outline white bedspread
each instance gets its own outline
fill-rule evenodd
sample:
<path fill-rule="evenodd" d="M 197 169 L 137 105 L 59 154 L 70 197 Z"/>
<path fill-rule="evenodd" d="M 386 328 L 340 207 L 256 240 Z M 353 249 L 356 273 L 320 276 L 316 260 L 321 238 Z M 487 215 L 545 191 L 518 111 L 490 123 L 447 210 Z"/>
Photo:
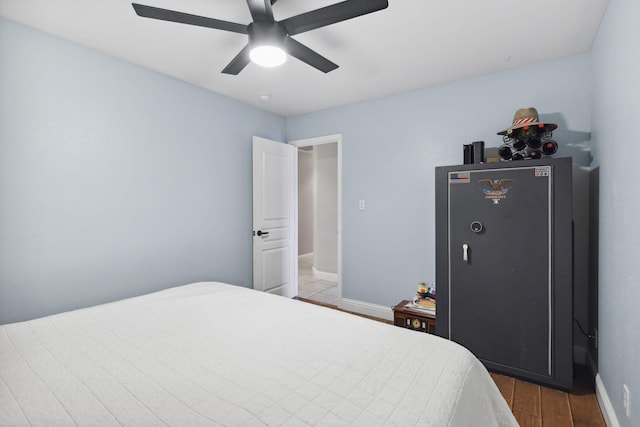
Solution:
<path fill-rule="evenodd" d="M 135 298 L 29 321 L 0 326 L 0 426 L 44 425 L 209 426 L 343 426 L 518 426 L 509 409 L 484 367 L 464 347 L 431 335 L 415 332 L 311 304 L 220 283 L 195 283 Z"/>

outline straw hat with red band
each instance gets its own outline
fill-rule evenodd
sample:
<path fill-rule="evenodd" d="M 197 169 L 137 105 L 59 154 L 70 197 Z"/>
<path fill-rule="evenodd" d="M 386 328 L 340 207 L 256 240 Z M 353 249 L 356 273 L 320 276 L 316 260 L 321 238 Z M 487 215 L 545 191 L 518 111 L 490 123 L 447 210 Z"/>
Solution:
<path fill-rule="evenodd" d="M 516 129 L 527 127 L 537 127 L 545 130 L 546 131 L 552 131 L 557 128 L 557 124 L 547 123 L 540 123 L 538 120 L 538 113 L 536 109 L 534 107 L 518 109 L 514 115 L 512 126 L 496 134 L 501 135 L 511 134 Z"/>

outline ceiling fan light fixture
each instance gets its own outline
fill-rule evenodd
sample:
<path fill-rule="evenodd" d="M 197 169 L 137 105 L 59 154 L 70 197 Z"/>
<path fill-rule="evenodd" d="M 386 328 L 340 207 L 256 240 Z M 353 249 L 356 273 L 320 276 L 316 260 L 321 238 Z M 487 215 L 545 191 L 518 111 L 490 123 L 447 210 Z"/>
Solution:
<path fill-rule="evenodd" d="M 251 61 L 263 67 L 276 67 L 285 63 L 287 59 L 287 54 L 282 48 L 272 45 L 260 45 L 251 49 L 249 54 Z"/>
<path fill-rule="evenodd" d="M 246 0 L 253 21 L 247 25 L 232 22 L 134 3 L 132 5 L 137 15 L 141 17 L 222 30 L 242 34 L 248 36 L 248 42 L 221 72 L 225 74 L 236 75 L 244 69 L 251 61 L 264 67 L 276 67 L 283 64 L 289 55 L 327 74 L 339 66 L 301 43 L 290 37 L 302 33 L 351 19 L 384 9 L 388 7 L 388 0 L 344 0 L 339 3 L 306 12 L 278 21 L 274 17 L 272 6 L 277 0 Z"/>

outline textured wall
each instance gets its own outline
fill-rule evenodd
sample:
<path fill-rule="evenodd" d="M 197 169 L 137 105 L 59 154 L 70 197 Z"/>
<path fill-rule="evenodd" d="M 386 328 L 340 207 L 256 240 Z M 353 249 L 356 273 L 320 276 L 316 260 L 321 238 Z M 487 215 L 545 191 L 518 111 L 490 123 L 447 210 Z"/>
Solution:
<path fill-rule="evenodd" d="M 591 161 L 589 152 L 590 122 L 588 78 L 588 54 L 572 57 L 343 107 L 287 118 L 287 138 L 291 140 L 339 133 L 343 135 L 342 157 L 343 273 L 342 279 L 343 297 L 384 306 L 391 306 L 414 294 L 417 282 L 434 280 L 435 249 L 434 244 L 434 167 L 462 163 L 462 145 L 483 139 L 488 147 L 501 145 L 502 139 L 495 133 L 510 126 L 514 112 L 519 108 L 533 106 L 540 112 L 541 120 L 559 124 L 554 136 L 561 146 L 555 157 L 572 156 L 577 169 L 588 167 Z M 576 200 L 578 252 L 585 256 L 576 259 L 576 275 L 586 276 L 588 218 L 586 204 L 588 199 Z M 576 316 L 586 327 L 587 281 L 576 283 L 575 302 Z M 576 344 L 584 348 L 587 340 L 576 333 Z M 366 210 L 358 210 L 358 200 L 366 200 Z M 577 178 L 588 179 L 578 172 Z"/>
<path fill-rule="evenodd" d="M 337 143 L 314 145 L 316 178 L 317 182 L 316 211 L 316 230 L 314 244 L 314 267 L 321 272 L 337 274 L 337 248 L 338 242 L 337 237 L 338 219 L 337 172 Z"/>
<path fill-rule="evenodd" d="M 640 349 L 640 312 L 637 305 L 640 300 L 640 278 L 636 248 L 639 234 L 637 222 L 640 217 L 640 171 L 636 158 L 638 143 L 637 131 L 640 114 L 640 59 L 637 46 L 640 34 L 637 18 L 640 14 L 640 3 L 634 0 L 614 0 L 610 3 L 592 51 L 593 96 L 592 105 L 593 151 L 595 165 L 599 166 L 599 306 L 599 342 L 598 355 L 600 375 L 621 426 L 640 426 L 640 370 L 637 360 Z M 623 383 L 629 387 L 631 398 L 630 417 L 626 416 L 623 406 Z"/>
<path fill-rule="evenodd" d="M 541 114 L 541 120 L 558 123 L 559 128 L 554 134 L 562 147 L 555 157 L 574 156 L 574 164 L 588 166 L 589 118 L 587 56 L 579 55 L 574 57 L 367 102 L 287 119 L 288 140 L 338 133 L 343 133 L 343 293 L 345 297 L 389 306 L 412 293 L 418 281 L 434 280 L 434 209 L 434 166 L 462 163 L 462 145 L 477 140 L 484 140 L 488 146 L 496 146 L 502 143 L 496 132 L 509 126 L 516 108 L 536 106 Z M 358 209 L 359 199 L 365 199 L 367 210 Z"/>
<path fill-rule="evenodd" d="M 314 200 L 315 196 L 314 183 L 315 175 L 313 163 L 313 151 L 298 150 L 298 255 L 313 254 L 313 246 Z"/>
<path fill-rule="evenodd" d="M 285 119 L 263 111 L 0 18 L 0 248 L 0 324 L 112 300 L 199 280 L 220 280 L 251 287 L 252 278 L 251 137 L 255 135 L 283 141 Z"/>

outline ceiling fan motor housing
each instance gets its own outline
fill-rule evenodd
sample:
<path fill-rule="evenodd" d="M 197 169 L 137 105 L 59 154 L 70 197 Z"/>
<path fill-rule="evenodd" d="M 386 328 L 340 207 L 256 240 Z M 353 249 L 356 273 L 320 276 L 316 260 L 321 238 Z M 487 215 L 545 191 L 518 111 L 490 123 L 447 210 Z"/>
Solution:
<path fill-rule="evenodd" d="M 388 8 L 388 0 L 347 0 L 287 18 L 279 22 L 274 19 L 272 6 L 277 0 L 246 0 L 254 22 L 246 26 L 242 24 L 134 3 L 132 5 L 136 13 L 143 17 L 222 30 L 248 35 L 249 42 L 222 71 L 222 73 L 236 75 L 252 60 L 250 52 L 258 50 L 273 50 L 282 51 L 277 55 L 286 59 L 286 53 L 325 73 L 336 69 L 339 66 L 291 37 L 301 33 Z"/>
<path fill-rule="evenodd" d="M 249 23 L 247 29 L 249 40 L 249 44 L 253 47 L 261 45 L 271 45 L 283 47 L 285 38 L 286 38 L 287 34 L 284 28 L 276 22 L 260 21 Z"/>

